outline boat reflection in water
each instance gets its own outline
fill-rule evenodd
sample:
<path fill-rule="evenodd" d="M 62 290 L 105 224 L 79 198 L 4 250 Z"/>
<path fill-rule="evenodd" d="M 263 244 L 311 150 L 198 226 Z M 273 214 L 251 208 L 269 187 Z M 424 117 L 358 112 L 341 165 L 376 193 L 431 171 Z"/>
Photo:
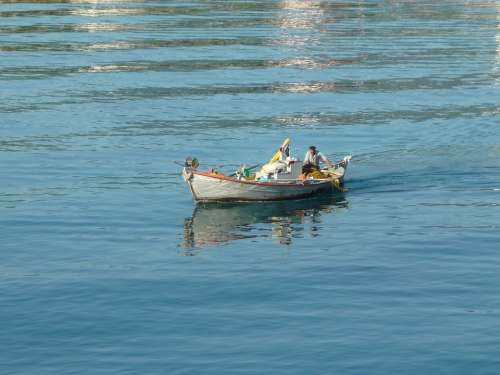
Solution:
<path fill-rule="evenodd" d="M 300 238 L 306 235 L 313 237 L 320 235 L 322 215 L 333 213 L 339 209 L 345 209 L 348 204 L 343 193 L 332 193 L 306 199 L 270 202 L 236 203 L 214 203 L 198 204 L 195 208 L 191 217 L 184 220 L 184 226 L 183 247 L 187 249 L 200 248 L 212 245 L 218 245 L 237 240 L 264 237 L 272 238 L 281 244 L 286 245 L 291 244 L 294 238 Z"/>

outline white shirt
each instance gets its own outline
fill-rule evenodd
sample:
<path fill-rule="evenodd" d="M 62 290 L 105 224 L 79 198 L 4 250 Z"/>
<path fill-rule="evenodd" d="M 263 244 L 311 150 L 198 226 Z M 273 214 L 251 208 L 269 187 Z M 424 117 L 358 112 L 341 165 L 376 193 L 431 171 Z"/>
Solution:
<path fill-rule="evenodd" d="M 321 152 L 318 152 L 314 155 L 313 156 L 310 150 L 308 150 L 305 155 L 303 165 L 309 165 L 307 164 L 313 165 L 319 167 L 319 162 L 321 161 L 327 164 L 328 160 Z"/>

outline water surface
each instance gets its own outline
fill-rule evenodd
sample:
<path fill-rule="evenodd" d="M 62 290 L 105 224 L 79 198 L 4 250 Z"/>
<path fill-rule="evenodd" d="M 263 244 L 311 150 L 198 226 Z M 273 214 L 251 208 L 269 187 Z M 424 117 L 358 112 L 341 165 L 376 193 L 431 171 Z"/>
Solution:
<path fill-rule="evenodd" d="M 500 365 L 500 301 L 498 294 L 500 259 L 500 141 L 499 118 L 500 50 L 499 7 L 496 1 L 188 1 L 13 1 L 0 1 L 0 322 L 0 371 L 5 374 L 104 373 L 192 374 L 496 374 Z M 346 154 L 354 155 L 346 181 L 347 193 L 285 203 L 195 206 L 174 162 L 195 155 L 204 167 L 217 167 L 230 173 L 242 162 L 253 164 L 269 158 L 283 139 L 292 137 L 292 150 L 300 158 L 311 143 L 336 161 Z"/>

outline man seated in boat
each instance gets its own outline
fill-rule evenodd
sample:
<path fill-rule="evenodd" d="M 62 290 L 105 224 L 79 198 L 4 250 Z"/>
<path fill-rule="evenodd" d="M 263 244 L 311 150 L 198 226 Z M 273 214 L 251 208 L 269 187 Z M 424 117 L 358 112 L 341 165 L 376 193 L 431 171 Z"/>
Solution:
<path fill-rule="evenodd" d="M 305 178 L 310 174 L 314 174 L 321 173 L 319 165 L 321 161 L 329 167 L 333 167 L 333 163 L 323 154 L 317 150 L 315 146 L 310 146 L 308 150 L 305 155 L 303 163 L 302 172 L 302 177 Z"/>

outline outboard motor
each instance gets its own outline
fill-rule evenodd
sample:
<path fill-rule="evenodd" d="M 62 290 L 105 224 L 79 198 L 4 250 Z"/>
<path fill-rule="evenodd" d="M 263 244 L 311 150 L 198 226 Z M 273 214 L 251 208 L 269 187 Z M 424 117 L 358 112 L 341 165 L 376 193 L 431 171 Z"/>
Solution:
<path fill-rule="evenodd" d="M 195 171 L 199 165 L 198 159 L 189 157 L 187 157 L 185 161 L 184 166 L 182 173 L 184 179 L 187 183 L 193 176 L 193 171 Z"/>
<path fill-rule="evenodd" d="M 199 165 L 198 159 L 196 158 L 187 157 L 185 161 L 184 167 L 186 168 L 193 169 L 197 169 L 197 168 Z"/>

